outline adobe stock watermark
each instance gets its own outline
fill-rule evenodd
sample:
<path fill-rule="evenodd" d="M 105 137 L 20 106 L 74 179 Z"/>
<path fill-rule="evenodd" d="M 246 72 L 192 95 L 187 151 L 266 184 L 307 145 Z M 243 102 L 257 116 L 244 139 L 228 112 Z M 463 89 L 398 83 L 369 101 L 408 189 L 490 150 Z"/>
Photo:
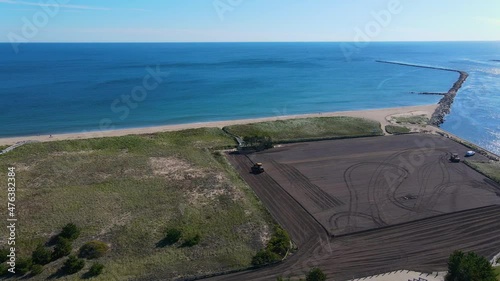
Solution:
<path fill-rule="evenodd" d="M 400 14 L 403 10 L 403 6 L 399 0 L 390 0 L 387 4 L 386 9 L 377 12 L 373 11 L 370 13 L 372 18 L 373 19 L 366 23 L 363 28 L 357 27 L 354 28 L 354 36 L 352 42 L 348 42 L 340 44 L 341 49 L 343 54 L 347 61 L 351 61 L 351 57 L 355 54 L 359 53 L 361 49 L 362 49 L 368 46 L 371 41 L 382 33 L 383 29 L 389 26 L 393 19 L 393 16 Z"/>
<path fill-rule="evenodd" d="M 125 120 L 130 114 L 131 110 L 136 109 L 139 105 L 142 102 L 146 99 L 149 93 L 157 89 L 171 73 L 161 71 L 160 67 L 158 64 L 155 69 L 149 66 L 145 69 L 147 73 L 142 80 L 142 84 L 132 88 L 129 94 L 123 94 L 118 98 L 117 98 L 111 103 L 110 108 L 111 112 L 118 116 L 119 121 Z M 93 136 L 97 136 L 102 135 L 103 131 L 106 131 L 115 129 L 113 119 L 108 117 L 100 120 L 98 132 L 84 131 L 83 133 Z"/>
<path fill-rule="evenodd" d="M 225 14 L 229 12 L 232 12 L 246 0 L 213 0 L 212 4 L 218 16 L 220 21 L 224 21 L 225 19 Z"/>
<path fill-rule="evenodd" d="M 52 18 L 56 17 L 60 13 L 61 5 L 66 4 L 70 1 L 68 0 L 47 0 L 49 1 L 39 3 L 40 9 L 35 12 L 30 18 L 24 17 L 21 19 L 23 23 L 22 25 L 20 34 L 11 31 L 7 34 L 7 38 L 16 54 L 20 53 L 19 52 L 19 45 L 23 43 L 27 43 L 39 34 L 40 30 L 46 27 Z"/>

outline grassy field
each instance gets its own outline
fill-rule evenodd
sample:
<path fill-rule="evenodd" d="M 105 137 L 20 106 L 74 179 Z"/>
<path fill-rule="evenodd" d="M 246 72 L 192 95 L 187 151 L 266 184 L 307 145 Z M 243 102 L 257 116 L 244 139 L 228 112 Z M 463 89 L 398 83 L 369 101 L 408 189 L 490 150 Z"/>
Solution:
<path fill-rule="evenodd" d="M 253 255 L 266 244 L 272 230 L 272 219 L 250 189 L 239 177 L 226 160 L 216 149 L 235 146 L 235 141 L 220 129 L 210 128 L 150 135 L 28 144 L 0 157 L 0 182 L 7 183 L 7 167 L 16 167 L 17 205 L 18 226 L 17 233 L 18 257 L 29 257 L 38 243 L 45 243 L 67 223 L 72 222 L 82 228 L 81 236 L 72 244 L 74 253 L 86 242 L 93 240 L 103 241 L 110 246 L 110 250 L 105 257 L 99 259 L 105 266 L 103 274 L 92 280 L 146 280 L 158 278 L 169 279 L 184 276 L 191 276 L 242 268 L 249 266 Z M 169 228 L 179 228 L 185 236 L 201 235 L 200 244 L 190 247 L 167 246 L 157 247 L 157 243 L 165 237 L 165 231 Z M 59 269 L 66 258 L 45 265 L 43 274 L 32 279 L 45 279 Z M 83 271 L 76 274 L 65 276 L 58 280 L 79 280 L 92 263 L 88 261 Z M 6 206 L 6 192 L 1 192 L 0 199 L 2 206 Z M 7 229 L 2 227 L 0 233 L 1 237 L 8 237 Z M 0 243 L 4 248 L 7 241 L 3 239 Z"/>
<path fill-rule="evenodd" d="M 380 124 L 375 121 L 360 118 L 350 117 L 319 117 L 317 118 L 308 118 L 285 120 L 258 123 L 243 125 L 239 125 L 229 126 L 225 128 L 228 132 L 241 137 L 258 135 L 261 136 L 269 136 L 275 142 L 285 142 L 300 141 L 322 139 L 379 135 L 383 134 Z"/>
<path fill-rule="evenodd" d="M 465 160 L 465 161 L 468 165 L 484 174 L 493 180 L 500 184 L 500 163 L 492 161 L 488 162 L 479 162 L 475 161 Z"/>
<path fill-rule="evenodd" d="M 414 116 L 410 116 L 392 117 L 392 118 L 396 123 L 401 124 L 409 124 L 420 125 L 424 125 L 428 124 L 429 119 L 424 115 L 418 115 Z"/>
<path fill-rule="evenodd" d="M 495 271 L 497 275 L 497 280 L 499 280 L 500 281 L 500 267 L 495 267 Z"/>
<path fill-rule="evenodd" d="M 403 126 L 387 125 L 385 127 L 386 132 L 390 134 L 403 134 L 410 133 L 411 130 L 408 128 Z"/>

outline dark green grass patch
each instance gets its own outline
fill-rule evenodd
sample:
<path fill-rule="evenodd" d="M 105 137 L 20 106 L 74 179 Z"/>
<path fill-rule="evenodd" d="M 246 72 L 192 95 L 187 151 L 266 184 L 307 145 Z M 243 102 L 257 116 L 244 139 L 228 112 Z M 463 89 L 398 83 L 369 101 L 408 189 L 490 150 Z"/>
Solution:
<path fill-rule="evenodd" d="M 241 137 L 262 136 L 266 136 L 271 138 L 273 142 L 287 142 L 337 138 L 354 137 L 382 135 L 383 133 L 381 129 L 380 123 L 367 119 L 351 117 L 319 117 L 317 118 L 306 118 L 285 120 L 265 122 L 242 125 L 237 125 L 229 126 L 225 128 L 228 132 Z"/>

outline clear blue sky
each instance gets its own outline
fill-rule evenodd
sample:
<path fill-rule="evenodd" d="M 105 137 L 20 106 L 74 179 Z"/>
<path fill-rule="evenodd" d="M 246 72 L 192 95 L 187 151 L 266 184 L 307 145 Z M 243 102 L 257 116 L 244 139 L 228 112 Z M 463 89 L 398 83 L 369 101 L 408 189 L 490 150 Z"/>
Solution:
<path fill-rule="evenodd" d="M 500 40 L 500 0 L 399 0 L 400 6 L 395 14 L 387 7 L 392 0 L 126 0 L 0 0 L 0 41 L 7 42 L 15 35 L 30 42 L 131 42 L 250 41 L 357 41 L 363 36 L 369 36 L 369 41 L 415 41 Z M 65 3 L 59 5 L 59 10 L 49 15 L 38 3 L 58 3 Z M 390 20 L 386 17 L 377 21 L 374 14 L 381 12 L 385 15 L 390 14 Z M 29 24 L 35 25 L 36 31 L 27 34 Z"/>

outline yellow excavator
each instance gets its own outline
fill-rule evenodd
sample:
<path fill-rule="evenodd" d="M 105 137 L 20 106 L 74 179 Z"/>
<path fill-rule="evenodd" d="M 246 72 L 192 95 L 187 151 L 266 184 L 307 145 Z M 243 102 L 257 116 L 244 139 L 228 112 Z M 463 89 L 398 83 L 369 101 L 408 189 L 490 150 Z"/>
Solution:
<path fill-rule="evenodd" d="M 255 174 L 259 174 L 265 171 L 264 170 L 262 163 L 256 163 L 252 166 L 251 171 L 251 172 Z"/>

